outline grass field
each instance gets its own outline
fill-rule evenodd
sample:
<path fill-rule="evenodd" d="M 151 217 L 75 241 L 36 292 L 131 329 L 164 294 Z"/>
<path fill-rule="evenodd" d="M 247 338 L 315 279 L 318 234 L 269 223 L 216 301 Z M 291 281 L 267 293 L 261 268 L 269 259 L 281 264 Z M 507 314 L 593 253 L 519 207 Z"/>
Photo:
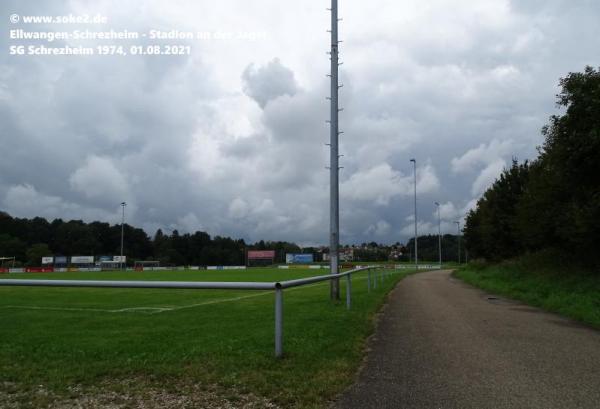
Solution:
<path fill-rule="evenodd" d="M 600 329 L 600 275 L 578 271 L 572 267 L 564 266 L 546 261 L 540 260 L 540 256 L 531 256 L 522 259 L 509 261 L 493 265 L 473 263 L 456 270 L 455 275 L 470 284 L 499 295 L 503 295 L 549 311 L 561 314 Z"/>
<path fill-rule="evenodd" d="M 351 382 L 360 362 L 366 337 L 372 332 L 374 315 L 395 282 L 410 272 L 400 271 L 388 278 L 377 289 L 367 294 L 366 273 L 359 273 L 353 280 L 353 309 L 347 311 L 344 303 L 331 303 L 328 298 L 328 282 L 285 290 L 284 295 L 284 359 L 273 358 L 274 296 L 270 291 L 52 288 L 0 287 L 0 406 L 43 407 L 81 401 L 82 397 L 119 403 L 127 407 L 135 407 L 140 400 L 154 399 L 155 407 L 168 407 L 168 401 L 156 403 L 168 396 L 176 402 L 172 407 L 185 406 L 185 395 L 207 396 L 212 401 L 189 403 L 189 407 L 210 407 L 216 401 L 247 407 L 266 407 L 270 402 L 281 407 L 316 408 L 323 407 Z M 216 281 L 276 281 L 321 274 L 325 271 L 305 270 L 252 269 L 233 271 L 92 272 L 6 275 L 1 278 Z"/>

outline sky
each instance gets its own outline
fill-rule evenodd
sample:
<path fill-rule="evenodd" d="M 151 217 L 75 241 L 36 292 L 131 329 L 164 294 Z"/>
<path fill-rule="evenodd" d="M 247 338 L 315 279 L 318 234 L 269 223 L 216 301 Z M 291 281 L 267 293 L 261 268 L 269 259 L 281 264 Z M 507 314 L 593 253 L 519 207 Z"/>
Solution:
<path fill-rule="evenodd" d="M 328 244 L 329 222 L 328 127 L 329 1 L 227 0 L 134 1 L 130 0 L 76 0 L 32 1 L 4 0 L 0 5 L 3 30 L 0 36 L 0 209 L 14 216 L 93 220 L 121 223 L 121 202 L 127 202 L 125 221 L 152 234 L 159 228 L 180 233 L 201 231 L 250 240 L 288 240 L 304 245 Z M 512 160 L 534 159 L 543 138 L 540 131 L 550 116 L 562 112 L 555 106 L 559 79 L 588 65 L 600 66 L 600 2 L 594 0 L 400 0 L 339 0 L 341 80 L 340 149 L 340 242 L 405 242 L 414 232 L 412 157 L 417 161 L 418 225 L 420 234 L 437 234 L 437 211 L 434 202 L 439 201 L 442 233 L 456 233 L 456 225 Z M 141 45 L 190 45 L 191 55 L 124 55 L 64 56 L 9 55 L 9 46 L 29 44 L 53 46 Z M 204 38 L 187 40 L 58 40 L 51 42 L 9 39 L 9 29 L 36 31 L 109 30 L 147 33 L 151 30 L 209 33 Z M 10 15 L 104 15 L 107 23 L 94 25 L 12 24 Z"/>

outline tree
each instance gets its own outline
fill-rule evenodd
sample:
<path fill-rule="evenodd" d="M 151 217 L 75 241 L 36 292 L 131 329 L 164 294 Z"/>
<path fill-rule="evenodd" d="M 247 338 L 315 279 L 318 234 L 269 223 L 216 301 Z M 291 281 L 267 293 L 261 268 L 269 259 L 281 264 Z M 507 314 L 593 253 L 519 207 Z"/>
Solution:
<path fill-rule="evenodd" d="M 543 195 L 547 204 L 547 216 L 556 218 L 543 221 L 552 225 L 554 235 L 558 241 L 565 243 L 569 250 L 585 258 L 597 258 L 595 248 L 600 238 L 600 170 L 600 72 L 591 67 L 586 67 L 583 73 L 571 73 L 560 80 L 561 93 L 557 95 L 558 105 L 566 108 L 566 112 L 560 116 L 552 116 L 549 125 L 544 128 L 545 142 L 541 150 L 540 161 L 541 171 L 536 174 L 538 187 L 536 193 Z M 540 179 L 551 180 L 550 187 L 546 186 Z"/>
<path fill-rule="evenodd" d="M 6 234 L 0 234 L 0 257 L 15 257 L 19 261 L 24 262 L 26 259 L 26 244 L 21 240 L 10 235 Z"/>
<path fill-rule="evenodd" d="M 5 212 L 0 212 L 0 256 L 14 256 L 21 262 L 27 262 L 32 265 L 39 265 L 41 257 L 56 254 L 69 256 L 78 255 L 120 255 L 121 226 L 96 221 L 89 223 L 78 220 L 64 221 L 58 218 L 50 222 L 42 218 L 26 219 L 13 218 Z M 213 238 L 205 232 L 199 232 L 181 234 L 175 229 L 169 237 L 159 229 L 151 240 L 143 229 L 124 224 L 124 254 L 130 262 L 135 259 L 146 260 L 151 259 L 158 260 L 164 265 L 244 265 L 246 248 L 271 249 L 276 251 L 276 261 L 284 262 L 286 253 L 298 253 L 303 250 L 294 243 L 284 242 L 270 242 L 261 241 L 252 246 L 247 246 L 244 240 L 218 236 Z"/>
<path fill-rule="evenodd" d="M 529 173 L 529 166 L 528 162 L 520 164 L 514 159 L 512 166 L 504 170 L 500 176 L 477 203 L 477 210 L 467 215 L 465 230 L 466 242 L 476 244 L 469 249 L 474 257 L 482 257 L 495 260 L 512 257 L 520 254 L 523 250 L 517 230 L 515 215 L 518 204 L 528 181 Z"/>
<path fill-rule="evenodd" d="M 154 258 L 164 264 L 169 262 L 168 254 L 171 248 L 170 241 L 169 237 L 164 235 L 161 229 L 158 229 L 154 237 L 153 248 L 153 258 Z"/>
<path fill-rule="evenodd" d="M 465 232 L 466 243 L 472 256 L 497 260 L 517 256 L 524 253 L 548 250 L 557 255 L 566 251 L 569 257 L 589 265 L 600 265 L 600 256 L 596 250 L 600 235 L 600 72 L 587 66 L 583 73 L 571 73 L 560 80 L 561 91 L 557 96 L 559 106 L 566 108 L 564 114 L 551 116 L 549 125 L 542 129 L 545 140 L 538 158 L 531 163 L 519 164 L 515 161 L 484 194 L 467 217 Z"/>
<path fill-rule="evenodd" d="M 29 266 L 40 266 L 41 264 L 42 257 L 48 256 L 52 256 L 53 253 L 50 250 L 47 244 L 43 243 L 38 243 L 33 245 L 26 251 L 26 255 L 27 259 L 26 264 Z"/>

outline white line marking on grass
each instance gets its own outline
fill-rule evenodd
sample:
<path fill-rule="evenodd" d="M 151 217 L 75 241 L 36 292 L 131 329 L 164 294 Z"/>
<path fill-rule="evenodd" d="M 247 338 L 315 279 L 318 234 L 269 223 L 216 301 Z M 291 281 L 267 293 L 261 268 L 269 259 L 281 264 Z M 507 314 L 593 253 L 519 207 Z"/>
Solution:
<path fill-rule="evenodd" d="M 2 306 L 1 308 L 6 309 L 10 308 L 17 309 L 47 310 L 66 311 L 90 311 L 95 312 L 118 313 L 136 312 L 150 314 L 155 314 L 170 311 L 174 311 L 221 303 L 239 301 L 245 299 L 263 296 L 274 293 L 272 291 L 268 291 L 241 296 L 221 299 L 216 299 L 199 303 L 179 306 L 167 307 L 132 307 L 117 309 L 78 308 L 64 307 L 52 307 L 30 306 L 18 306 L 14 305 Z M 323 283 L 319 283 L 304 287 L 312 287 Z M 288 291 L 295 289 L 301 288 L 303 287 L 294 287 L 296 288 L 288 289 Z"/>
<path fill-rule="evenodd" d="M 273 291 L 267 291 L 263 292 L 257 293 L 242 296 L 211 300 L 199 303 L 180 306 L 146 307 L 131 307 L 116 309 L 84 308 L 68 307 L 54 307 L 32 306 L 12 305 L 0 306 L 0 309 L 20 309 L 39 310 L 62 311 L 87 312 L 123 313 L 133 313 L 154 314 L 191 308 L 222 303 L 231 302 L 273 294 Z M 326 285 L 330 282 L 325 281 L 308 285 L 289 288 L 285 290 L 285 292 Z M 367 277 L 357 277 L 352 280 L 366 280 Z"/>
<path fill-rule="evenodd" d="M 275 293 L 272 291 L 263 292 L 242 296 L 208 301 L 200 303 L 181 306 L 170 308 L 166 308 L 161 311 L 151 312 L 150 314 L 162 313 L 163 312 L 180 310 L 184 309 L 193 308 L 201 306 L 210 305 L 221 303 L 230 302 L 272 294 Z M 325 282 L 321 283 L 317 283 L 303 286 L 293 287 L 285 290 L 286 292 L 289 291 L 319 286 L 326 284 L 328 284 Z"/>
<path fill-rule="evenodd" d="M 266 291 L 268 292 L 263 292 L 242 296 L 206 301 L 201 303 L 179 306 L 170 308 L 166 308 L 161 311 L 157 311 L 153 313 L 159 313 L 167 311 L 174 311 L 184 309 L 193 308 L 201 306 L 210 305 L 221 303 L 237 301 L 250 298 L 258 297 L 273 293 L 273 291 Z"/>
<path fill-rule="evenodd" d="M 13 305 L 8 305 L 0 307 L 0 308 L 5 309 L 17 309 L 40 310 L 44 310 L 67 311 L 82 311 L 103 312 L 114 312 L 115 310 L 104 309 L 90 308 L 83 308 L 61 307 L 49 307 L 35 306 Z"/>
<path fill-rule="evenodd" d="M 146 312 L 151 314 L 153 313 L 166 311 L 171 309 L 170 308 L 158 307 L 128 307 L 130 308 L 125 308 L 114 310 L 110 310 L 110 312 L 118 313 L 121 312 Z"/>

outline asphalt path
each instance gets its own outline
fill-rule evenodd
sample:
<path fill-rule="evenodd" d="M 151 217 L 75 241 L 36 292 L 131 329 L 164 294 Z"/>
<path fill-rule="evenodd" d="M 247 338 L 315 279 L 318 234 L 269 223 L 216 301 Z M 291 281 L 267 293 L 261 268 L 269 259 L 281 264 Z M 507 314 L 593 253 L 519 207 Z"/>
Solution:
<path fill-rule="evenodd" d="M 336 408 L 558 408 L 600 408 L 600 332 L 559 316 L 512 301 L 491 295 L 467 285 L 451 276 L 450 271 L 435 271 L 413 275 L 400 282 L 390 295 L 389 301 L 382 314 L 375 334 L 368 343 L 369 351 L 356 383 L 343 393 L 335 404 Z"/>

